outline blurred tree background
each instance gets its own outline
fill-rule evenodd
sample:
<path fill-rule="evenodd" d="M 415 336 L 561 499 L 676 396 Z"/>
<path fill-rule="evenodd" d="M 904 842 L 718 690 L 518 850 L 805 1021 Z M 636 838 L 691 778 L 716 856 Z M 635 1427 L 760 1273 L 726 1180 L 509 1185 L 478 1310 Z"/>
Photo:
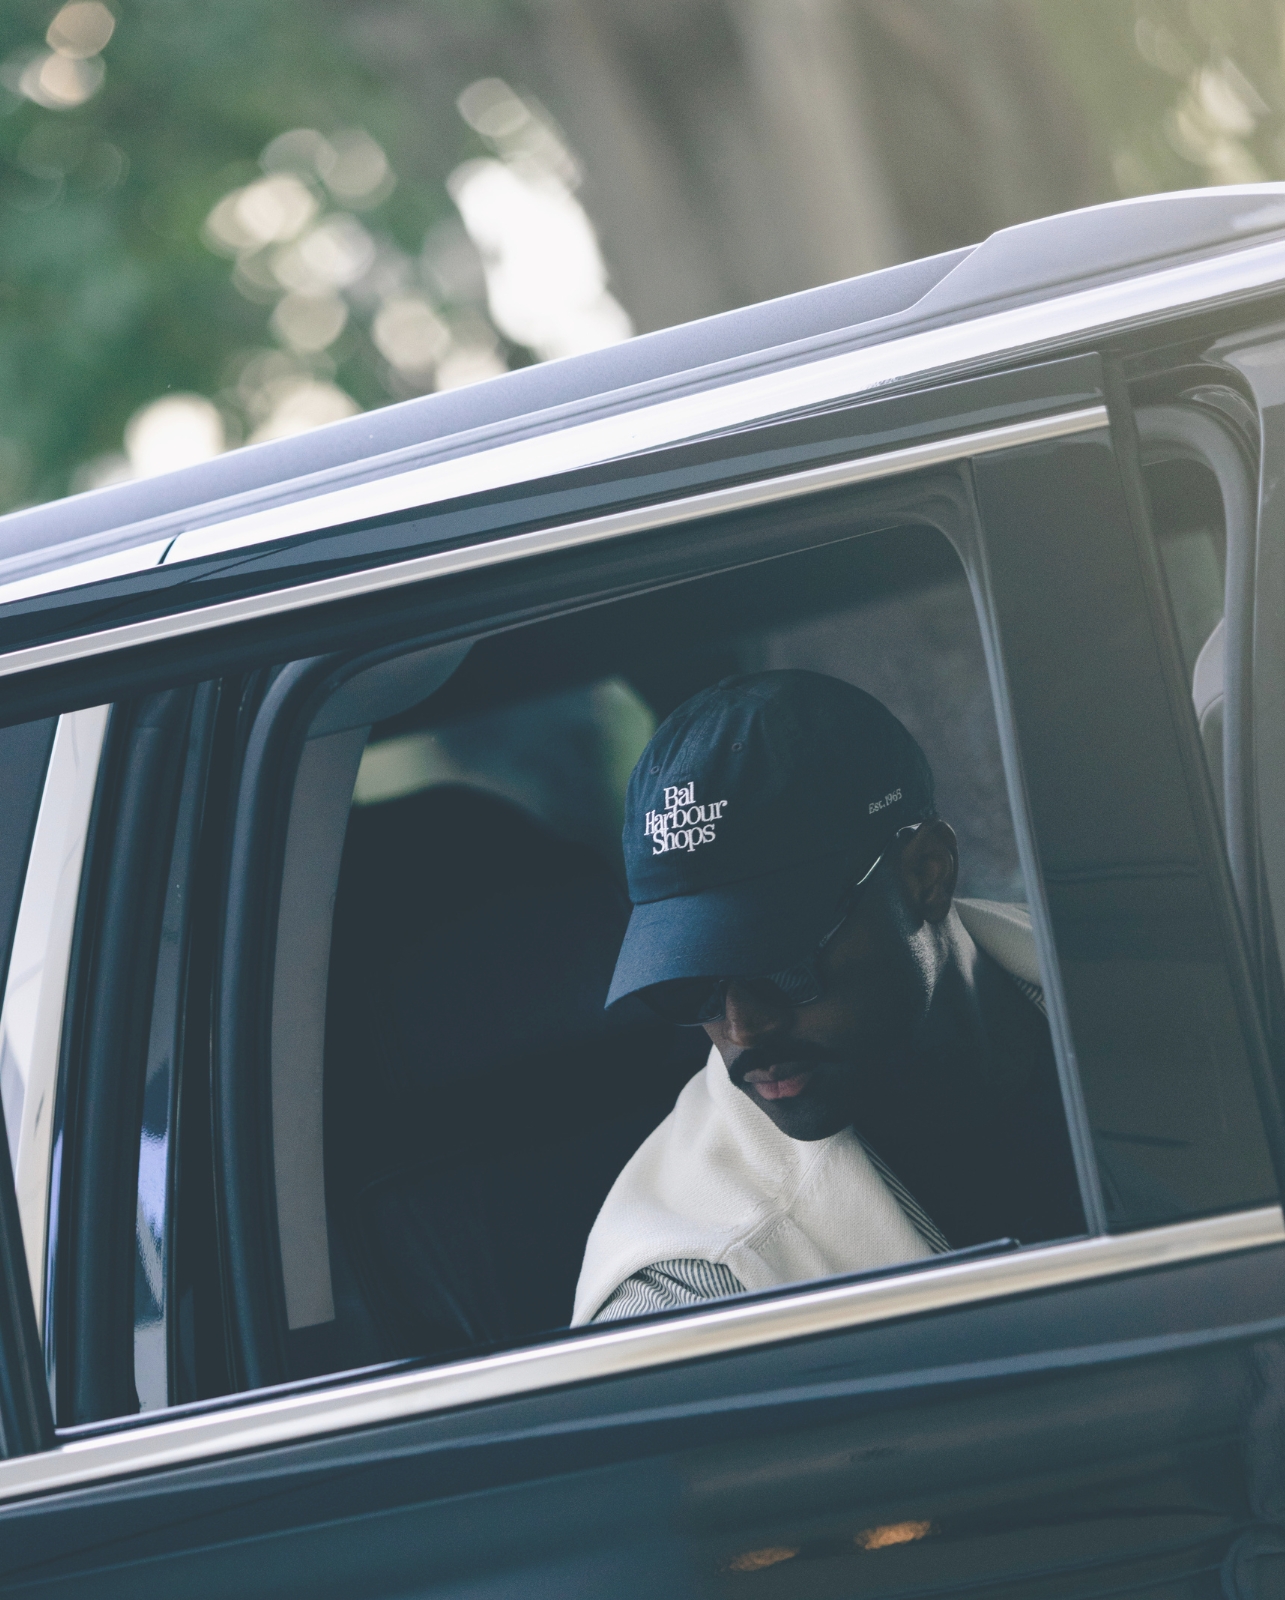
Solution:
<path fill-rule="evenodd" d="M 9 0 L 0 14 L 0 510 L 158 470 L 424 392 L 974 241 L 1004 226 L 1057 210 L 1158 190 L 1285 178 L 1285 2 L 1278 0 L 221 0 Z"/>

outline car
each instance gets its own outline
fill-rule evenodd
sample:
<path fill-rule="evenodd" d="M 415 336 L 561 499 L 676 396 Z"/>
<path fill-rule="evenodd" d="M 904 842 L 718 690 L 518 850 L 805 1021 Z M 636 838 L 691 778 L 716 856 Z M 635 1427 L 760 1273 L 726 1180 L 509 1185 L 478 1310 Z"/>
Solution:
<path fill-rule="evenodd" d="M 0 974 L 0 1584 L 22 1596 L 596 1596 L 1264 1596 L 1285 1593 L 1285 1227 L 1282 1223 L 1285 850 L 1285 184 L 1151 196 L 1019 225 L 965 248 L 0 518 Z M 922 741 L 961 841 L 962 890 L 1049 1021 L 1084 1226 L 1070 1238 L 985 1243 L 890 1269 L 791 1284 L 621 1321 L 569 1325 L 587 1229 L 618 1172 L 705 1058 L 690 1032 L 604 999 L 625 916 L 619 837 L 624 780 L 660 716 L 723 675 L 779 666 L 825 670 L 878 694 Z"/>

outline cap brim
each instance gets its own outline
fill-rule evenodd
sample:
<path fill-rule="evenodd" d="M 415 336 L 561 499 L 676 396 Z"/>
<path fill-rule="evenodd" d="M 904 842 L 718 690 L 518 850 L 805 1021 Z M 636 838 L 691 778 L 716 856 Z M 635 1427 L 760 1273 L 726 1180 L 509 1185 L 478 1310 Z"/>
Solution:
<path fill-rule="evenodd" d="M 849 857 L 832 855 L 813 862 L 693 894 L 672 897 L 634 906 L 621 948 L 606 1003 L 610 1005 L 639 990 L 676 979 L 699 977 L 756 977 L 778 972 L 808 957 L 832 926 L 843 891 L 859 876 Z"/>

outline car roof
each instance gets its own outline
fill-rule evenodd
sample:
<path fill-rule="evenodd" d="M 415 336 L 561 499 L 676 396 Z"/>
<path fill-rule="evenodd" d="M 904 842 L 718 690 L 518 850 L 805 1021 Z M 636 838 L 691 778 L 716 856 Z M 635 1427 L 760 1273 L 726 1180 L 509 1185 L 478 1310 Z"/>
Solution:
<path fill-rule="evenodd" d="M 958 324 L 995 311 L 1251 245 L 1285 231 L 1285 183 L 1214 188 L 1142 197 L 1048 217 L 1000 230 L 982 243 L 645 335 L 600 350 L 515 371 L 471 386 L 390 405 L 295 436 L 238 449 L 199 465 L 42 504 L 0 517 L 0 568 L 7 578 L 129 548 L 170 524 L 172 531 L 339 485 L 370 481 L 510 438 L 518 421 L 527 434 L 721 384 L 925 328 Z"/>

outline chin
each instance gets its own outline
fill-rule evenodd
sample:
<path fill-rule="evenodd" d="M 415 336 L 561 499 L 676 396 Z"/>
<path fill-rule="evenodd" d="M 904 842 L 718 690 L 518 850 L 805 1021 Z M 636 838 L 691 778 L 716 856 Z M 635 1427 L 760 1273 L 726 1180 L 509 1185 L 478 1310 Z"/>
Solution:
<path fill-rule="evenodd" d="M 821 1100 L 811 1100 L 806 1092 L 794 1100 L 767 1102 L 755 1095 L 755 1102 L 784 1134 L 794 1139 L 805 1142 L 813 1142 L 828 1138 L 850 1124 L 852 1117 Z"/>

